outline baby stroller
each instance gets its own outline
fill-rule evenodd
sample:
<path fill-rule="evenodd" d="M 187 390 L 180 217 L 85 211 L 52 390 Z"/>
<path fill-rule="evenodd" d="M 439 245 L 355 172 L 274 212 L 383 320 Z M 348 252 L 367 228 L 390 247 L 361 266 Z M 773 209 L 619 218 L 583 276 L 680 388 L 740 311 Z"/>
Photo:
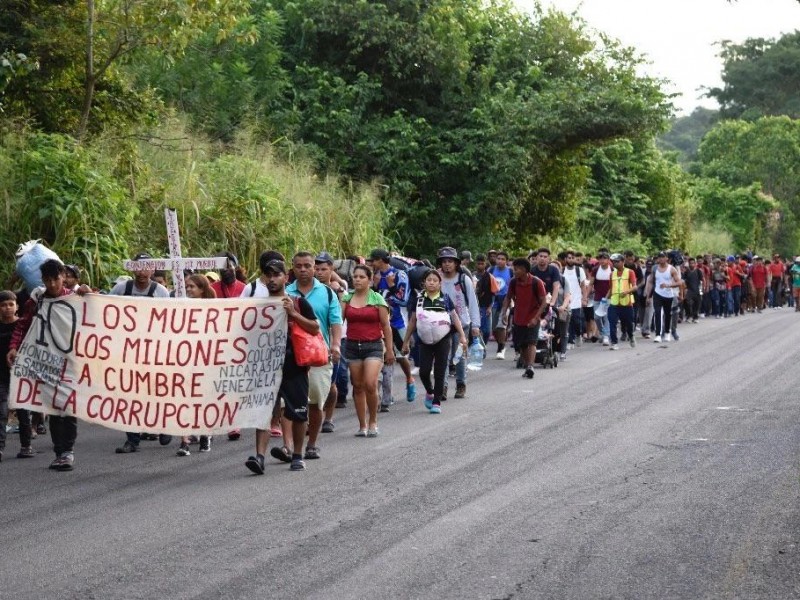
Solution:
<path fill-rule="evenodd" d="M 537 341 L 535 359 L 535 364 L 540 364 L 545 368 L 554 368 L 558 367 L 558 355 L 556 347 L 556 337 L 554 334 L 554 328 L 555 316 L 551 309 L 544 320 L 542 320 L 539 331 L 539 336 Z"/>

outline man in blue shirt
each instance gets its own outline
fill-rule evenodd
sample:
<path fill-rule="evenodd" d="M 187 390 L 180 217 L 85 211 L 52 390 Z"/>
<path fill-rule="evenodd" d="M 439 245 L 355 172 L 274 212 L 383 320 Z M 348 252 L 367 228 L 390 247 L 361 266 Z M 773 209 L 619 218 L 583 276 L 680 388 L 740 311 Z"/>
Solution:
<path fill-rule="evenodd" d="M 505 345 L 507 337 L 507 330 L 500 317 L 502 309 L 503 303 L 506 297 L 509 283 L 513 275 L 513 269 L 507 266 L 509 257 L 506 251 L 500 251 L 495 253 L 495 264 L 488 270 L 498 281 L 500 288 L 495 295 L 492 307 L 492 326 L 498 347 L 496 359 L 501 360 L 505 359 Z"/>
<path fill-rule="evenodd" d="M 373 286 L 386 300 L 390 308 L 390 322 L 397 361 L 400 365 L 406 378 L 407 401 L 412 402 L 416 399 L 415 383 L 411 370 L 411 365 L 409 359 L 401 354 L 406 325 L 403 309 L 408 305 L 409 297 L 411 291 L 407 273 L 390 265 L 391 255 L 384 249 L 374 249 L 366 261 L 375 272 Z M 393 403 L 392 392 L 392 385 L 393 365 L 385 365 L 382 371 L 382 387 L 381 412 L 388 412 L 388 407 Z"/>
<path fill-rule="evenodd" d="M 341 351 L 342 319 L 341 308 L 337 295 L 328 287 L 314 277 L 315 269 L 314 255 L 309 252 L 299 252 L 292 258 L 292 267 L 296 280 L 285 288 L 289 296 L 302 297 L 310 304 L 320 325 L 320 330 L 329 348 L 333 363 L 338 363 Z M 331 385 L 332 367 L 330 364 L 322 367 L 310 367 L 309 372 L 308 440 L 304 459 L 316 459 L 320 457 L 317 442 L 323 419 L 323 409 Z M 282 461 L 288 457 L 280 457 Z"/>

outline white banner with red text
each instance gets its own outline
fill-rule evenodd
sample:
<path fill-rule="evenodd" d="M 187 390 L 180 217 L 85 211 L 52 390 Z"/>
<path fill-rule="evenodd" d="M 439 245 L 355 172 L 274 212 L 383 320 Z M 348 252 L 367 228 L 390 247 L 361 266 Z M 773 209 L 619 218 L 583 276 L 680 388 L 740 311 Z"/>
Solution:
<path fill-rule="evenodd" d="M 267 428 L 280 384 L 287 337 L 287 316 L 279 300 L 264 299 L 218 300 L 160 299 L 89 294 L 42 300 L 12 368 L 8 407 L 78 418 L 122 431 L 185 435 L 218 434 L 237 428 Z"/>

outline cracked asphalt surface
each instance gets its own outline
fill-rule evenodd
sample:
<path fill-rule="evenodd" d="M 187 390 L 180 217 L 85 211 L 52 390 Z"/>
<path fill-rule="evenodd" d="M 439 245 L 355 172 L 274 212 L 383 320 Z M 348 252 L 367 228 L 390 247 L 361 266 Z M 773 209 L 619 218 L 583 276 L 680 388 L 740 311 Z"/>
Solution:
<path fill-rule="evenodd" d="M 617 353 L 592 343 L 576 350 L 556 370 L 537 369 L 533 381 L 523 380 L 511 361 L 488 360 L 482 372 L 469 375 L 467 399 L 446 401 L 439 417 L 400 399 L 389 414 L 380 415 L 380 438 L 355 439 L 356 421 L 351 407 L 337 411 L 337 432 L 321 435 L 322 457 L 300 474 L 269 458 L 265 476 L 252 476 L 242 463 L 252 451 L 252 431 L 235 442 L 215 437 L 211 453 L 176 458 L 176 442 L 167 449 L 148 441 L 137 455 L 114 455 L 123 434 L 80 423 L 74 473 L 51 473 L 49 435 L 33 441 L 40 454 L 31 460 L 14 459 L 19 443 L 12 435 L 0 471 L 0 505 L 5 519 L 0 574 L 2 597 L 12 599 L 249 598 L 260 597 L 335 599 L 388 598 L 489 599 L 800 598 L 800 512 L 799 508 L 800 408 L 797 401 L 800 316 L 786 310 L 680 326 L 681 341 L 664 348 L 640 338 L 636 350 L 623 344 Z"/>

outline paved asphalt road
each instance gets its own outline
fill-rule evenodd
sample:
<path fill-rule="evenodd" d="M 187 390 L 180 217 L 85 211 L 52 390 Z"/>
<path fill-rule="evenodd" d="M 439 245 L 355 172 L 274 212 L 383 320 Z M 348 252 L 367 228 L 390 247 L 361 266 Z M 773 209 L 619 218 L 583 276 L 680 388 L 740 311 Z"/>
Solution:
<path fill-rule="evenodd" d="M 609 599 L 680 598 L 792 599 L 800 597 L 800 513 L 798 509 L 798 458 L 800 454 L 800 408 L 797 402 L 800 316 L 786 310 L 681 326 L 682 341 L 663 348 L 647 340 L 613 353 L 594 344 L 576 350 L 556 370 L 537 369 L 534 381 L 522 380 L 510 361 L 492 361 L 469 381 L 466 400 L 448 400 L 440 417 L 402 401 L 381 418 L 379 439 L 354 439 L 355 420 L 351 407 L 339 412 L 336 433 L 322 435 L 323 457 L 298 474 L 270 459 L 266 476 L 252 476 L 242 464 L 253 448 L 251 431 L 238 442 L 216 439 L 211 453 L 182 458 L 150 441 L 139 454 L 119 456 L 112 449 L 124 440 L 121 434 L 80 423 L 74 473 L 49 472 L 49 435 L 33 442 L 41 454 L 32 460 L 15 460 L 18 441 L 12 438 L 0 472 L 3 531 L 0 564 L 0 599 L 264 598 Z"/>

